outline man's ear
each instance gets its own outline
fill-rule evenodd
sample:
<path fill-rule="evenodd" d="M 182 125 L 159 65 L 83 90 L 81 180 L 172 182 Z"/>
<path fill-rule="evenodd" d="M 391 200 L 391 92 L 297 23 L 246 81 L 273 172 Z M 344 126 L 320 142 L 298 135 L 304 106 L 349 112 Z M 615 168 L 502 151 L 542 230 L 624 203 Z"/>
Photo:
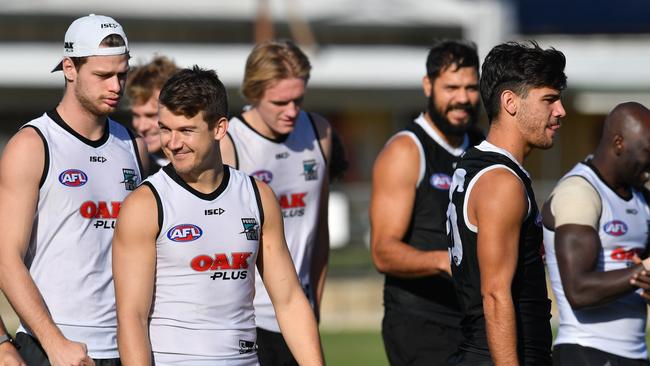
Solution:
<path fill-rule="evenodd" d="M 512 91 L 507 89 L 501 93 L 500 99 L 500 103 L 502 107 L 508 114 L 512 116 L 516 115 L 519 106 L 520 100 L 519 96 Z"/>
<path fill-rule="evenodd" d="M 430 78 L 426 75 L 425 75 L 422 80 L 422 86 L 424 94 L 427 98 L 430 98 L 432 94 L 433 83 Z"/>
<path fill-rule="evenodd" d="M 223 139 L 226 135 L 228 127 L 229 122 L 227 118 L 226 117 L 222 117 L 218 119 L 219 120 L 215 123 L 214 130 L 214 138 L 215 140 L 219 140 Z"/>
<path fill-rule="evenodd" d="M 68 82 L 72 82 L 77 79 L 76 78 L 77 74 L 77 70 L 71 58 L 65 57 L 62 62 L 62 70 L 65 78 Z"/>
<path fill-rule="evenodd" d="M 623 136 L 617 133 L 618 134 L 615 134 L 612 140 L 612 144 L 614 153 L 618 156 L 622 154 L 624 147 L 624 140 Z"/>

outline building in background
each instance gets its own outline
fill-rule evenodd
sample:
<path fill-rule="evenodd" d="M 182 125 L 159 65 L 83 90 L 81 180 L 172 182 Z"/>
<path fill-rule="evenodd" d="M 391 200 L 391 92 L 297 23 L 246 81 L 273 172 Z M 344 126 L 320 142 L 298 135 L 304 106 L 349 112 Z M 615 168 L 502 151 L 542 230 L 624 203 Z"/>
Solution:
<path fill-rule="evenodd" d="M 339 244 L 362 245 L 366 240 L 370 171 L 374 160 L 387 138 L 418 113 L 422 104 L 421 81 L 428 46 L 437 38 L 467 38 L 476 41 L 482 56 L 494 45 L 503 41 L 533 39 L 545 46 L 553 46 L 566 53 L 569 88 L 564 95 L 567 117 L 557 145 L 549 151 L 533 153 L 526 165 L 539 183 L 539 200 L 544 200 L 551 184 L 595 146 L 604 115 L 619 102 L 632 99 L 650 105 L 650 68 L 645 66 L 650 58 L 650 25 L 646 21 L 650 14 L 650 8 L 635 0 L 623 0 L 616 2 L 578 0 L 568 3 L 557 0 L 546 1 L 450 0 L 423 1 L 417 0 L 241 0 L 139 1 L 115 0 L 108 2 L 77 0 L 2 0 L 0 13 L 0 142 L 13 134 L 19 126 L 43 110 L 54 107 L 62 92 L 63 81 L 60 75 L 49 73 L 53 60 L 60 58 L 60 38 L 71 19 L 89 13 L 108 14 L 119 20 L 128 31 L 132 56 L 136 62 L 150 60 L 155 53 L 167 54 L 183 67 L 195 64 L 216 69 L 229 91 L 234 112 L 243 106 L 237 87 L 241 84 L 245 60 L 255 39 L 271 33 L 279 38 L 293 38 L 309 50 L 314 69 L 304 108 L 321 111 L 332 123 L 344 142 L 351 165 L 343 182 L 332 186 L 349 219 L 335 236 L 342 238 Z M 129 120 L 126 111 L 118 119 Z M 268 8 L 267 17 L 259 15 Z"/>

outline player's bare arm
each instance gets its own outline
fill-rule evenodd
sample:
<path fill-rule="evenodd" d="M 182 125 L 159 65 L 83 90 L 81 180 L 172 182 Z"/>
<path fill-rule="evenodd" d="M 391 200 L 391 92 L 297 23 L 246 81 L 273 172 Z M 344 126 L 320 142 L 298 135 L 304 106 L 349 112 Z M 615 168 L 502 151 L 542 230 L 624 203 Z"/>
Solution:
<path fill-rule="evenodd" d="M 151 365 L 151 352 L 149 338 L 148 320 L 153 294 L 156 254 L 156 248 L 155 243 L 158 230 L 157 215 L 157 207 L 154 195 L 148 186 L 143 185 L 128 196 L 121 207 L 113 239 L 112 253 L 113 257 L 113 269 L 116 298 L 118 326 L 117 331 L 118 345 L 121 361 L 124 365 Z M 142 215 L 143 211 L 151 214 Z"/>
<path fill-rule="evenodd" d="M 84 344 L 67 340 L 53 321 L 45 305 L 41 295 L 24 264 L 24 258 L 28 247 L 38 200 L 40 180 L 44 171 L 45 152 L 42 140 L 33 128 L 23 128 L 9 142 L 5 148 L 0 164 L 0 230 L 4 230 L 5 236 L 0 246 L 0 286 L 17 314 L 30 328 L 43 347 L 52 365 L 63 365 L 84 363 L 92 364 Z"/>
<path fill-rule="evenodd" d="M 419 173 L 419 163 L 420 158 L 418 148 L 409 136 L 402 135 L 394 138 L 384 147 L 374 164 L 372 183 L 372 192 L 369 212 L 371 227 L 371 252 L 374 263 L 378 271 L 395 276 L 411 278 L 432 275 L 442 272 L 450 273 L 450 265 L 447 251 L 423 251 L 406 244 L 402 240 L 407 231 L 413 209 Z"/>
<path fill-rule="evenodd" d="M 312 284 L 312 289 L 315 301 L 317 318 L 320 318 L 320 308 L 328 266 L 330 245 L 328 218 L 329 190 L 329 165 L 331 160 L 332 138 L 332 129 L 328 121 L 323 117 L 315 113 L 311 113 L 319 138 L 319 142 L 324 154 L 327 165 L 324 170 L 325 174 L 320 195 L 320 203 L 316 245 L 312 256 L 311 277 L 316 282 Z"/>
<path fill-rule="evenodd" d="M 555 229 L 555 241 L 554 245 L 564 292 L 571 307 L 576 310 L 603 305 L 638 288 L 629 282 L 636 274 L 645 269 L 641 263 L 629 268 L 609 271 L 597 270 L 598 257 L 601 246 L 599 235 L 593 227 L 587 225 L 571 224 L 563 224 Z M 553 219 L 550 210 L 550 200 L 545 206 L 543 211 L 544 223 L 548 228 Z M 646 265 L 650 266 L 646 260 Z"/>
<path fill-rule="evenodd" d="M 284 230 L 280 208 L 274 193 L 269 186 L 263 183 L 256 181 L 260 193 L 264 215 L 264 221 L 261 231 L 261 237 L 258 255 L 257 266 L 273 304 L 280 328 L 290 350 L 297 361 L 301 365 L 324 365 L 319 336 L 315 317 L 299 283 L 284 237 Z"/>
<path fill-rule="evenodd" d="M 517 176 L 505 169 L 493 169 L 480 177 L 472 190 L 468 199 L 468 220 L 478 228 L 477 251 L 480 274 L 481 289 L 489 350 L 495 365 L 518 365 L 517 350 L 517 335 L 515 313 L 511 291 L 512 281 L 516 270 L 519 247 L 519 239 L 521 224 L 527 213 L 528 205 L 524 186 Z"/>

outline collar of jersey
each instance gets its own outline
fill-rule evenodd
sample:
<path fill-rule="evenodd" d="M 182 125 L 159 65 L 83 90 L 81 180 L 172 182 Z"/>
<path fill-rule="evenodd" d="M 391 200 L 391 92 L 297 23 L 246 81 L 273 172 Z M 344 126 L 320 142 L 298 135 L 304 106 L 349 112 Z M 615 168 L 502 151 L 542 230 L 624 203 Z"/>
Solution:
<path fill-rule="evenodd" d="M 223 165 L 223 176 L 222 180 L 220 184 L 213 192 L 207 193 L 203 193 L 193 188 L 178 175 L 173 167 L 171 163 L 162 168 L 162 169 L 167 175 L 179 185 L 190 193 L 199 198 L 206 201 L 212 201 L 219 197 L 222 192 L 224 192 L 228 185 L 230 177 L 230 169 L 227 165 Z"/>
<path fill-rule="evenodd" d="M 104 124 L 104 129 L 102 137 L 97 140 L 92 140 L 88 139 L 77 132 L 68 124 L 64 121 L 56 109 L 47 112 L 48 117 L 54 121 L 58 125 L 66 131 L 85 144 L 94 148 L 97 148 L 103 145 L 108 139 L 110 134 L 109 129 L 108 119 L 107 118 Z"/>

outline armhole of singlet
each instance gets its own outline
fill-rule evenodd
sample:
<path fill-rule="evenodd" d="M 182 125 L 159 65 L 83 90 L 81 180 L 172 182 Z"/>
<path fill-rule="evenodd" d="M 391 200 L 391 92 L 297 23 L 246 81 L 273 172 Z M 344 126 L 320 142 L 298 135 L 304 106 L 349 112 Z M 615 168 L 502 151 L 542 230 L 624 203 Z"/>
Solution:
<path fill-rule="evenodd" d="M 131 139 L 133 146 L 136 159 L 139 171 L 140 171 L 140 177 L 142 180 L 145 176 L 145 172 L 143 170 L 143 165 L 141 159 L 140 154 L 135 135 L 131 129 L 125 126 L 121 126 L 124 127 Z"/>
<path fill-rule="evenodd" d="M 255 196 L 258 208 L 260 219 L 260 228 L 263 226 L 264 222 L 264 211 L 261 199 L 261 197 L 255 178 L 249 176 Z"/>
<path fill-rule="evenodd" d="M 236 144 L 235 146 L 235 142 L 230 132 L 226 132 L 228 137 L 230 140 L 232 145 L 235 158 L 235 164 L 234 168 L 237 169 L 239 169 L 239 159 Z"/>
<path fill-rule="evenodd" d="M 43 186 L 47 177 L 49 170 L 50 158 L 49 151 L 49 147 L 47 141 L 42 133 L 38 127 L 31 125 L 27 125 L 22 128 L 33 128 L 37 133 L 41 139 L 44 145 L 44 163 L 42 175 L 39 181 L 39 190 Z"/>
<path fill-rule="evenodd" d="M 147 186 L 150 189 L 154 196 L 156 201 L 157 211 L 158 231 L 156 237 L 157 238 L 159 237 L 163 224 L 164 215 L 163 211 L 162 202 L 159 194 L 153 185 L 148 181 L 146 181 L 142 183 L 143 186 Z"/>
<path fill-rule="evenodd" d="M 307 112 L 306 113 L 313 129 L 315 137 L 316 137 L 316 141 L 320 150 L 322 156 L 326 164 L 328 163 L 327 159 L 320 141 L 320 137 L 316 126 L 313 117 L 311 113 Z"/>
<path fill-rule="evenodd" d="M 523 182 L 516 172 L 507 166 L 502 164 L 495 164 L 487 167 L 478 172 L 472 179 L 468 184 L 465 195 L 465 199 L 463 203 L 463 218 L 466 228 L 475 233 L 478 233 L 478 228 L 474 225 L 469 222 L 467 211 L 467 207 L 470 195 L 473 187 L 481 176 L 485 173 L 491 170 L 499 168 L 506 169 L 511 172 L 514 176 L 518 178 L 523 185 Z M 526 216 L 524 220 L 530 215 L 531 206 L 530 199 L 527 194 L 527 203 L 528 207 Z"/>
<path fill-rule="evenodd" d="M 419 139 L 416 134 L 411 131 L 400 131 L 391 138 L 387 143 L 399 136 L 408 136 L 412 139 L 416 146 L 418 150 L 420 159 L 419 160 L 419 168 L 418 179 L 416 184 L 416 188 L 419 187 L 424 177 L 426 170 L 426 159 L 423 147 Z"/>

